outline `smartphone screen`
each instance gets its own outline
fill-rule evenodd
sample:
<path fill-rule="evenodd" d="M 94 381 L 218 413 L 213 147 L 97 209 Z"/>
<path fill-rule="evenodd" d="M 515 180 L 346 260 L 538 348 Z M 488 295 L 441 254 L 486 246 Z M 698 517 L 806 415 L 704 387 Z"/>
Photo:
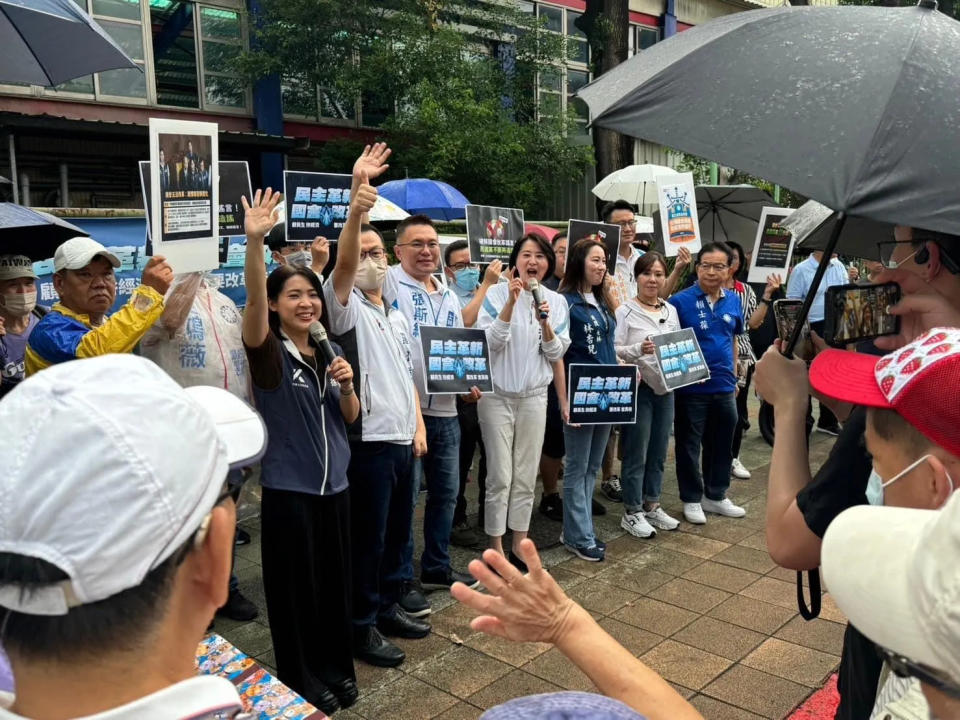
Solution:
<path fill-rule="evenodd" d="M 850 285 L 836 286 L 828 288 L 825 295 L 825 339 L 828 344 L 835 346 L 842 346 L 886 335 L 899 333 L 899 317 L 888 314 L 888 309 L 899 302 L 901 292 L 897 283 L 887 283 L 880 285 Z"/>
<path fill-rule="evenodd" d="M 804 301 L 797 299 L 782 299 L 774 301 L 773 308 L 779 337 L 783 342 L 788 342 L 794 330 Z M 805 319 L 799 342 L 803 342 L 810 336 L 810 329 L 809 322 Z"/>

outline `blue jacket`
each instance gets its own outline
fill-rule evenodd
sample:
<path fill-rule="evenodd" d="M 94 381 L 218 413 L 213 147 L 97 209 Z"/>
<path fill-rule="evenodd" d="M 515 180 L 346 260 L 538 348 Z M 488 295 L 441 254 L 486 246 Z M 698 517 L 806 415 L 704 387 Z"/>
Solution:
<path fill-rule="evenodd" d="M 600 309 L 586 302 L 581 293 L 574 292 L 562 293 L 569 307 L 569 332 L 571 343 L 564 357 L 565 366 L 575 363 L 604 364 L 618 364 L 614 346 L 614 337 L 616 325 L 616 318 L 604 304 Z"/>
<path fill-rule="evenodd" d="M 739 297 L 732 291 L 722 291 L 716 303 L 712 309 L 703 290 L 696 284 L 671 296 L 668 300 L 677 310 L 681 328 L 693 328 L 711 374 L 710 379 L 703 383 L 698 383 L 677 389 L 676 393 L 689 394 L 704 394 L 733 393 L 736 388 L 736 372 L 733 359 L 736 336 L 743 332 L 744 322 Z"/>

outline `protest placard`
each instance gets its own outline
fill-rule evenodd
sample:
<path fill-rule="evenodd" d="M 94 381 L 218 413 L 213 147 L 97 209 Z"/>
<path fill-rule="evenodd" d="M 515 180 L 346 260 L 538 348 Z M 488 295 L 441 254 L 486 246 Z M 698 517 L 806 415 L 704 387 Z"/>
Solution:
<path fill-rule="evenodd" d="M 693 176 L 690 172 L 656 177 L 662 232 L 666 257 L 676 256 L 680 247 L 685 247 L 695 256 L 701 246 L 701 240 L 695 194 Z"/>
<path fill-rule="evenodd" d="M 348 174 L 284 171 L 284 197 L 287 208 L 286 223 L 286 242 L 298 242 L 311 241 L 317 236 L 322 236 L 333 242 L 337 240 L 346 220 L 349 211 L 352 176 Z"/>
<path fill-rule="evenodd" d="M 524 214 L 522 209 L 474 205 L 465 205 L 466 228 L 471 260 L 476 263 L 488 263 L 498 259 L 506 265 L 516 241 L 524 235 Z"/>
<path fill-rule="evenodd" d="M 219 224 L 218 129 L 216 123 L 207 123 L 149 118 L 150 175 L 151 181 L 149 206 L 156 209 L 151 219 L 151 237 L 155 254 L 164 256 L 177 273 L 208 270 L 218 267 Z"/>
<path fill-rule="evenodd" d="M 612 365 L 578 364 L 569 364 L 568 374 L 569 422 L 574 425 L 634 423 L 636 418 L 636 396 L 638 369 L 636 365 Z"/>
<path fill-rule="evenodd" d="M 465 394 L 470 392 L 472 387 L 477 387 L 483 392 L 493 392 L 493 387 L 486 335 L 483 330 L 419 325 L 424 361 L 425 386 L 428 394 Z"/>
<path fill-rule="evenodd" d="M 571 219 L 568 223 L 568 247 L 572 247 L 577 241 L 587 238 L 596 240 L 604 244 L 607 261 L 608 273 L 613 274 L 616 269 L 616 259 L 619 252 L 621 229 L 619 225 L 591 221 L 575 220 Z"/>
<path fill-rule="evenodd" d="M 779 274 L 784 281 L 786 280 L 795 243 L 795 239 L 790 231 L 780 225 L 781 221 L 792 213 L 794 209 L 773 207 L 763 207 L 754 244 L 747 281 L 751 283 L 765 283 L 768 276 L 772 274 Z"/>
<path fill-rule="evenodd" d="M 693 329 L 685 328 L 678 331 L 651 336 L 655 347 L 655 357 L 668 391 L 710 379 L 710 372 Z"/>

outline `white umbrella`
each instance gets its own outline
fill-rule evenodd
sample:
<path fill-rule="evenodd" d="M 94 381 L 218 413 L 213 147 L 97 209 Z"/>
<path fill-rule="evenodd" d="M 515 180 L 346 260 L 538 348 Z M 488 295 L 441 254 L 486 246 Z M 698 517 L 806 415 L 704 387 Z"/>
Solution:
<path fill-rule="evenodd" d="M 611 201 L 622 199 L 637 205 L 657 203 L 656 177 L 663 175 L 679 174 L 676 170 L 665 166 L 646 164 L 642 165 L 632 165 L 613 172 L 602 179 L 592 190 L 593 194 L 603 200 Z"/>
<path fill-rule="evenodd" d="M 382 195 L 379 195 L 374 206 L 370 211 L 369 216 L 371 222 L 399 221 L 409 217 L 409 213 Z"/>

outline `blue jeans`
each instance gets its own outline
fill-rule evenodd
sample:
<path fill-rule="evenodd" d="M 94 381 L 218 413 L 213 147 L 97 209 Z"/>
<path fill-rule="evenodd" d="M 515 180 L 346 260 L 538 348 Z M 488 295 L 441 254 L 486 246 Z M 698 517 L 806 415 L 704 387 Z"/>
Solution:
<path fill-rule="evenodd" d="M 563 532 L 565 544 L 583 549 L 596 545 L 591 511 L 594 488 L 612 426 L 608 425 L 588 425 L 576 428 L 565 424 L 563 428 L 565 447 L 565 463 L 563 483 Z"/>
<path fill-rule="evenodd" d="M 685 503 L 699 503 L 704 495 L 709 499 L 717 501 L 723 500 L 730 483 L 730 472 L 732 457 L 731 449 L 733 436 L 738 419 L 734 393 L 701 394 L 676 392 L 675 397 L 675 437 L 677 476 L 681 501 Z M 702 447 L 704 435 L 710 433 L 706 447 Z M 703 449 L 702 474 L 700 458 Z"/>
<path fill-rule="evenodd" d="M 637 392 L 637 414 L 635 423 L 621 425 L 621 444 L 623 452 L 621 483 L 625 512 L 633 513 L 641 510 L 644 502 L 659 503 L 670 432 L 674 417 L 674 401 L 673 392 L 658 396 L 646 385 L 639 385 Z"/>
<path fill-rule="evenodd" d="M 459 463 L 460 425 L 457 417 L 438 417 L 425 415 L 423 419 L 426 429 L 428 453 L 420 462 L 422 477 L 428 490 L 424 516 L 424 549 L 421 559 L 421 573 L 445 572 L 450 567 L 449 544 L 459 487 Z M 412 531 L 403 554 L 406 577 L 412 577 L 413 571 L 412 561 L 414 545 Z M 416 505 L 420 482 L 414 482 L 412 489 L 412 506 Z"/>
<path fill-rule="evenodd" d="M 385 442 L 353 442 L 351 446 L 351 458 L 348 474 L 351 490 L 351 537 L 353 564 L 353 624 L 359 626 L 374 625 L 378 615 L 388 612 L 400 600 L 401 582 L 413 579 L 404 560 L 404 552 L 411 535 L 413 511 L 411 501 L 414 478 L 412 446 Z"/>

